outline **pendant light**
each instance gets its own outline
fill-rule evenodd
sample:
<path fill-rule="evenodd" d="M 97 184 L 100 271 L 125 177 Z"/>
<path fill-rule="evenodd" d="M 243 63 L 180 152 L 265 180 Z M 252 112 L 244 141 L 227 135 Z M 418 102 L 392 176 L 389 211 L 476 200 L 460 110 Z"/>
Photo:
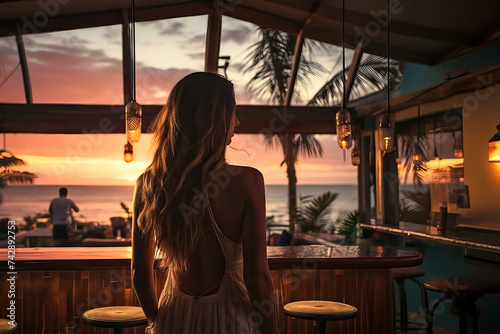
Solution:
<path fill-rule="evenodd" d="M 390 111 L 390 62 L 389 45 L 390 17 L 389 8 L 390 4 L 390 0 L 387 0 L 387 28 L 386 32 L 387 36 L 386 48 L 387 60 L 387 113 L 382 116 L 380 120 L 379 131 L 380 129 L 380 142 L 379 140 L 380 148 L 384 154 L 393 150 L 394 142 L 395 124 L 395 120 Z"/>
<path fill-rule="evenodd" d="M 345 17 L 344 19 L 345 11 L 345 0 L 343 0 L 342 7 L 342 36 L 343 68 L 343 95 L 341 108 L 336 114 L 336 130 L 337 138 L 339 146 L 343 151 L 343 157 L 344 163 L 346 160 L 346 150 L 350 148 L 352 144 L 351 139 L 351 117 L 349 111 L 345 108 L 346 102 L 346 89 L 345 66 L 345 44 L 344 40 L 345 30 Z"/>
<path fill-rule="evenodd" d="M 351 162 L 353 166 L 357 166 L 360 165 L 360 152 L 356 144 L 357 143 L 355 143 L 353 148 L 351 152 Z"/>
<path fill-rule="evenodd" d="M 498 125 L 497 126 L 497 133 L 490 139 L 488 144 L 489 148 L 489 162 L 494 163 L 500 163 L 500 124 Z"/>
<path fill-rule="evenodd" d="M 124 161 L 128 163 L 133 161 L 133 146 L 128 142 L 127 142 L 124 147 Z"/>
<path fill-rule="evenodd" d="M 413 162 L 416 166 L 420 166 L 425 160 L 425 158 L 421 149 L 420 144 L 420 105 L 418 105 L 417 128 L 417 141 L 415 145 L 414 143 L 413 150 Z"/>
<path fill-rule="evenodd" d="M 131 0 L 130 38 L 131 60 L 132 89 L 132 100 L 125 106 L 126 126 L 126 130 L 127 142 L 130 144 L 136 144 L 140 140 L 142 123 L 142 107 L 136 100 L 136 76 L 135 53 L 135 5 L 134 0 Z"/>

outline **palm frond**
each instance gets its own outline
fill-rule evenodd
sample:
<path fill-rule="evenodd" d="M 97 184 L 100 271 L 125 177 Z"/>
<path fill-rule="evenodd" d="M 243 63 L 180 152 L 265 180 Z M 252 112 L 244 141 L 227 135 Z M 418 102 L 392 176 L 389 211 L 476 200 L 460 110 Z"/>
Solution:
<path fill-rule="evenodd" d="M 16 183 L 21 184 L 33 184 L 34 180 L 36 177 L 36 175 L 32 173 L 24 171 L 15 171 L 8 169 L 6 169 L 0 172 L 0 189 L 3 188 L 8 185 Z"/>
<path fill-rule="evenodd" d="M 423 183 L 423 174 L 428 170 L 424 163 L 418 164 L 414 164 L 413 159 L 413 148 L 417 141 L 423 156 L 423 160 L 425 161 L 429 160 L 426 154 L 427 148 L 427 140 L 426 136 L 422 136 L 417 140 L 417 136 L 399 135 L 399 142 L 401 143 L 402 161 L 403 166 L 405 173 L 404 180 L 404 184 L 406 184 L 411 170 L 413 170 L 413 183 L 420 187 Z"/>
<path fill-rule="evenodd" d="M 245 50 L 249 53 L 244 60 L 243 69 L 245 73 L 252 73 L 252 77 L 245 87 L 249 93 L 259 97 L 267 101 L 272 101 L 278 104 L 283 104 L 288 89 L 288 85 L 293 59 L 296 41 L 296 37 L 285 33 L 266 28 L 258 27 L 257 31 L 259 35 L 258 41 Z M 305 89 L 312 81 L 312 77 L 322 73 L 326 70 L 321 64 L 313 60 L 314 49 L 322 45 L 325 49 L 329 48 L 323 43 L 315 42 L 307 39 L 304 45 L 306 50 L 302 54 L 296 80 L 297 84 Z M 294 89 L 293 101 L 296 103 L 301 103 L 301 89 Z"/>
<path fill-rule="evenodd" d="M 387 84 L 387 59 L 376 55 L 369 55 L 362 60 L 359 66 L 353 85 L 349 100 L 354 100 L 369 94 L 386 88 Z M 307 105 L 318 105 L 327 106 L 340 104 L 343 93 L 343 71 L 341 70 L 330 79 L 313 97 Z M 397 60 L 390 59 L 389 64 L 389 78 L 393 86 L 400 81 L 401 75 L 399 64 Z M 347 79 L 350 66 L 346 68 L 346 79 Z"/>
<path fill-rule="evenodd" d="M 26 164 L 27 163 L 23 160 L 16 157 L 11 153 L 8 151 L 2 149 L 1 151 L 0 149 L 0 168 L 7 169 L 12 167 L 25 166 Z"/>
<path fill-rule="evenodd" d="M 330 206 L 339 194 L 328 191 L 314 198 L 310 196 L 301 197 L 301 205 L 297 211 L 297 220 L 301 225 L 304 232 L 310 231 L 314 231 L 318 230 L 321 225 L 326 222 L 326 218 L 330 212 Z"/>
<path fill-rule="evenodd" d="M 361 236 L 362 232 L 359 222 L 359 214 L 357 210 L 349 213 L 345 219 L 341 223 L 338 230 L 339 235 L 343 236 L 343 242 L 347 244 L 351 244 L 355 243 L 357 239 Z"/>
<path fill-rule="evenodd" d="M 322 157 L 323 153 L 323 149 L 321 144 L 315 136 L 311 134 L 299 134 L 295 136 L 294 141 L 299 150 L 299 153 L 308 157 Z"/>

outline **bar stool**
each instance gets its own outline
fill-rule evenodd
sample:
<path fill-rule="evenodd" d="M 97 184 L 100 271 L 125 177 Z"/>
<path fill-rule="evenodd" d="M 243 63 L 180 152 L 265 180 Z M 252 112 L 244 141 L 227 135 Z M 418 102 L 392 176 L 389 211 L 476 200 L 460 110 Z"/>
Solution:
<path fill-rule="evenodd" d="M 480 298 L 483 294 L 496 293 L 500 293 L 500 282 L 493 282 L 474 278 L 454 277 L 439 279 L 423 283 L 427 290 L 443 293 L 433 304 L 429 313 L 428 328 L 428 333 L 432 334 L 432 329 L 435 311 L 439 304 L 448 299 L 452 300 L 454 305 L 458 306 L 459 312 L 459 334 L 466 334 L 467 329 L 466 322 L 467 312 L 471 313 L 473 333 L 478 334 L 478 321 L 476 309 L 476 300 Z"/>
<path fill-rule="evenodd" d="M 399 296 L 401 333 L 406 333 L 410 330 L 421 330 L 427 328 L 427 319 L 429 311 L 428 308 L 428 300 L 426 288 L 423 283 L 416 279 L 417 277 L 421 277 L 425 275 L 424 271 L 418 268 L 412 267 L 406 268 L 397 268 L 391 269 L 392 276 L 398 290 Z M 409 280 L 416 284 L 420 288 L 421 294 L 421 303 L 425 316 L 426 324 L 418 324 L 423 325 L 418 328 L 408 328 L 407 300 L 406 295 L 405 284 L 405 280 Z M 394 305 L 395 307 L 395 300 Z"/>
<path fill-rule="evenodd" d="M 337 302 L 320 300 L 305 300 L 303 301 L 299 301 L 288 303 L 284 305 L 284 313 L 289 316 L 304 319 L 313 320 L 317 323 L 321 334 L 326 334 L 326 321 L 351 319 L 357 317 L 358 311 L 356 307 L 346 304 Z"/>
<path fill-rule="evenodd" d="M 86 311 L 82 316 L 83 322 L 86 324 L 98 327 L 113 328 L 114 334 L 121 334 L 123 328 L 129 327 L 133 327 L 147 324 L 147 320 L 141 307 L 133 306 L 112 306 L 110 307 L 102 307 Z"/>
<path fill-rule="evenodd" d="M 9 321 L 11 320 L 5 319 L 0 319 L 0 334 L 5 334 L 14 333 L 17 329 L 17 323 L 13 326 L 9 324 Z"/>

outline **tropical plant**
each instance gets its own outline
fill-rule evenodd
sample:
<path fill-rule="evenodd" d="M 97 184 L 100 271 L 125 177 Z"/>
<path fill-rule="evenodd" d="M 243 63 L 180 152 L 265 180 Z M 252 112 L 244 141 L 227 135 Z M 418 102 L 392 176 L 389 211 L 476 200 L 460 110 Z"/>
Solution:
<path fill-rule="evenodd" d="M 50 225 L 52 221 L 52 217 L 51 217 L 50 213 L 36 213 L 38 214 L 32 216 L 30 215 L 23 217 L 25 223 L 22 227 L 21 225 L 21 230 L 29 230 L 33 229 L 37 227 L 45 227 Z M 39 220 L 43 220 L 45 222 L 40 223 Z"/>
<path fill-rule="evenodd" d="M 357 210 L 349 213 L 345 219 L 340 223 L 338 230 L 339 235 L 343 236 L 342 242 L 346 244 L 354 244 L 357 240 L 362 234 L 362 230 L 360 226 L 359 219 L 359 214 Z"/>
<path fill-rule="evenodd" d="M 322 226 L 328 222 L 330 211 L 330 206 L 339 194 L 328 191 L 314 198 L 312 195 L 304 196 L 300 196 L 300 205 L 297 214 L 297 223 L 301 225 L 302 232 L 306 233 L 310 231 L 313 232 L 318 232 Z"/>
<path fill-rule="evenodd" d="M 7 151 L 2 149 L 0 152 L 0 191 L 9 185 L 17 183 L 22 184 L 28 183 L 31 184 L 35 181 L 36 175 L 32 173 L 24 171 L 13 170 L 12 167 L 18 167 L 27 165 L 25 161 L 21 159 L 16 157 L 11 153 Z M 3 201 L 3 197 L 0 192 L 0 205 Z"/>

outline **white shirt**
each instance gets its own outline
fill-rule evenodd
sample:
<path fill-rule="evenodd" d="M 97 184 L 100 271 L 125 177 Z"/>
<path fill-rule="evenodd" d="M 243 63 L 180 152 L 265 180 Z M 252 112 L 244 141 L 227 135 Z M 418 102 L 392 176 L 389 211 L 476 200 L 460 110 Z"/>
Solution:
<path fill-rule="evenodd" d="M 59 197 L 52 200 L 49 207 L 49 212 L 52 213 L 53 221 L 53 225 L 72 224 L 71 215 L 71 209 L 75 210 L 77 213 L 79 209 L 74 202 L 66 197 Z"/>

